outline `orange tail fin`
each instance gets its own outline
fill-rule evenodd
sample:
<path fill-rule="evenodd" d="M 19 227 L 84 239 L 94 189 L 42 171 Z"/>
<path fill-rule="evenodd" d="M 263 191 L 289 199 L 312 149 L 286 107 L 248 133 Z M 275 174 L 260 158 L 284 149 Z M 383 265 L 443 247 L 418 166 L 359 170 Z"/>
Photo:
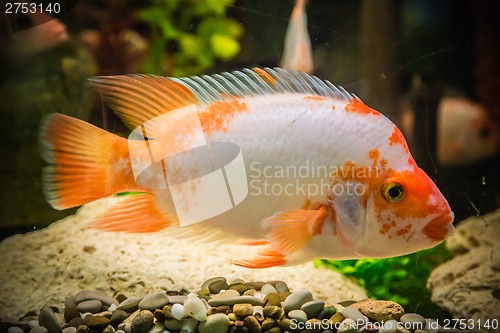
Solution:
<path fill-rule="evenodd" d="M 49 166 L 44 169 L 43 180 L 45 194 L 48 202 L 56 209 L 64 209 L 79 206 L 86 203 L 124 191 L 142 191 L 135 184 L 131 169 L 127 143 L 126 139 L 105 131 L 81 120 L 60 114 L 54 114 L 47 117 L 42 125 L 40 139 L 42 147 L 42 156 Z"/>

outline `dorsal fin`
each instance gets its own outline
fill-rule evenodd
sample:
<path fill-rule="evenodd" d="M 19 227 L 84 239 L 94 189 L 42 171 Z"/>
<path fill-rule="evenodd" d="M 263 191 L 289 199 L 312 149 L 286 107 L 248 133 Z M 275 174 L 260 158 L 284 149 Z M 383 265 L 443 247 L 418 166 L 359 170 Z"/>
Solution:
<path fill-rule="evenodd" d="M 298 72 L 291 70 L 287 70 L 277 67 L 273 69 L 267 68 L 256 68 L 250 69 L 246 68 L 240 71 L 226 72 L 219 74 L 198 76 L 182 78 L 171 78 L 171 80 L 181 83 L 190 88 L 200 102 L 204 104 L 223 100 L 229 97 L 241 97 L 290 92 L 288 93 L 299 93 L 315 95 L 350 101 L 356 97 L 346 91 L 341 87 L 336 87 L 328 81 L 324 81 L 316 77 L 303 72 Z"/>
<path fill-rule="evenodd" d="M 298 93 L 328 97 L 348 101 L 357 98 L 340 87 L 336 87 L 328 81 L 324 81 L 314 76 L 301 72 L 279 68 L 256 68 L 250 69 L 246 68 L 240 71 L 226 72 L 219 74 L 187 77 L 181 78 L 170 78 L 151 75 L 131 75 L 103 76 L 91 78 L 90 82 L 101 92 L 106 102 L 129 127 L 133 129 L 151 119 L 170 111 L 194 104 L 199 105 L 205 105 L 215 102 L 242 97 L 282 93 Z"/>
<path fill-rule="evenodd" d="M 167 112 L 193 104 L 198 104 L 197 100 L 188 87 L 167 78 L 151 75 L 118 75 L 116 76 L 100 76 L 89 79 L 92 85 L 102 94 L 105 101 L 122 120 L 126 123 L 129 128 L 133 129 L 143 124 L 147 121 Z"/>

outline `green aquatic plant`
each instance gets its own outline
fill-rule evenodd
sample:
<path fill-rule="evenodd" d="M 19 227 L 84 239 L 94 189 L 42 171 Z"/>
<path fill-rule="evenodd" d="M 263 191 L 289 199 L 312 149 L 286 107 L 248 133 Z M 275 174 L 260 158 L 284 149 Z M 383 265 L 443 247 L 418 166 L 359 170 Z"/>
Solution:
<path fill-rule="evenodd" d="M 365 288 L 369 297 L 376 299 L 390 300 L 401 304 L 407 312 L 417 312 L 421 314 L 440 318 L 447 317 L 447 314 L 431 302 L 430 293 L 426 286 L 427 280 L 431 272 L 435 267 L 449 258 L 449 254 L 444 245 L 442 244 L 433 248 L 404 256 L 382 259 L 367 259 L 336 261 L 332 260 L 316 260 L 316 266 L 324 265 L 358 281 L 361 286 Z"/>
<path fill-rule="evenodd" d="M 235 0 L 151 0 L 150 5 L 142 9 L 139 13 L 139 18 L 149 25 L 151 29 L 151 44 L 150 55 L 145 66 L 145 71 L 149 73 L 156 73 L 180 76 L 197 75 L 214 66 L 217 60 L 227 61 L 235 57 L 240 52 L 240 45 L 238 39 L 243 33 L 243 27 L 234 19 L 227 17 L 227 8 L 233 4 Z"/>

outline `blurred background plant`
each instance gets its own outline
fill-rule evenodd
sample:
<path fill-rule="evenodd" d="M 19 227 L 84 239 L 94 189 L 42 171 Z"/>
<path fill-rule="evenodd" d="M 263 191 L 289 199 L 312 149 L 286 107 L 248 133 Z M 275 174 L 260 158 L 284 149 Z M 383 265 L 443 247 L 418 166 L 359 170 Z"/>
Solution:
<path fill-rule="evenodd" d="M 167 73 L 174 76 L 198 75 L 213 67 L 217 60 L 228 61 L 235 57 L 240 52 L 240 45 L 238 39 L 243 35 L 243 26 L 236 20 L 226 16 L 228 7 L 234 4 L 234 0 L 151 0 L 149 6 L 142 8 L 139 12 L 139 18 L 149 25 L 151 29 L 151 38 L 150 53 L 144 65 L 145 73 Z"/>
<path fill-rule="evenodd" d="M 401 304 L 407 312 L 415 312 L 435 318 L 445 318 L 449 315 L 432 303 L 430 299 L 430 293 L 426 286 L 426 282 L 432 270 L 437 266 L 449 258 L 449 254 L 445 246 L 442 244 L 433 248 L 404 256 L 382 259 L 367 259 L 338 261 L 330 260 L 319 260 L 315 261 L 316 266 L 323 265 L 338 271 L 354 279 L 367 290 L 368 296 L 375 299 L 390 300 Z"/>

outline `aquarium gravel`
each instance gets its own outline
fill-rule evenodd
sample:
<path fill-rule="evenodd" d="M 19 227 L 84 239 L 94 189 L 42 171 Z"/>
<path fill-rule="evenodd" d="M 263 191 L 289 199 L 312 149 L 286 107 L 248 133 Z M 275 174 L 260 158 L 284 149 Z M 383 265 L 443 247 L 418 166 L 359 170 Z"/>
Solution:
<path fill-rule="evenodd" d="M 203 282 L 199 288 L 193 292 L 185 290 L 158 290 L 141 297 L 131 297 L 118 293 L 112 296 L 96 291 L 84 290 L 66 298 L 64 308 L 45 306 L 38 312 L 29 312 L 18 320 L 0 321 L 0 331 L 11 333 L 155 333 L 170 332 L 231 333 L 324 332 L 352 333 L 361 332 L 401 333 L 410 332 L 421 333 L 430 332 L 456 332 L 456 330 L 443 329 L 436 320 L 423 317 L 415 313 L 406 313 L 401 305 L 390 301 L 365 299 L 357 302 L 349 300 L 344 302 L 329 304 L 314 298 L 309 290 L 290 290 L 285 281 L 249 282 L 239 279 L 228 281 L 223 277 L 214 277 Z"/>

